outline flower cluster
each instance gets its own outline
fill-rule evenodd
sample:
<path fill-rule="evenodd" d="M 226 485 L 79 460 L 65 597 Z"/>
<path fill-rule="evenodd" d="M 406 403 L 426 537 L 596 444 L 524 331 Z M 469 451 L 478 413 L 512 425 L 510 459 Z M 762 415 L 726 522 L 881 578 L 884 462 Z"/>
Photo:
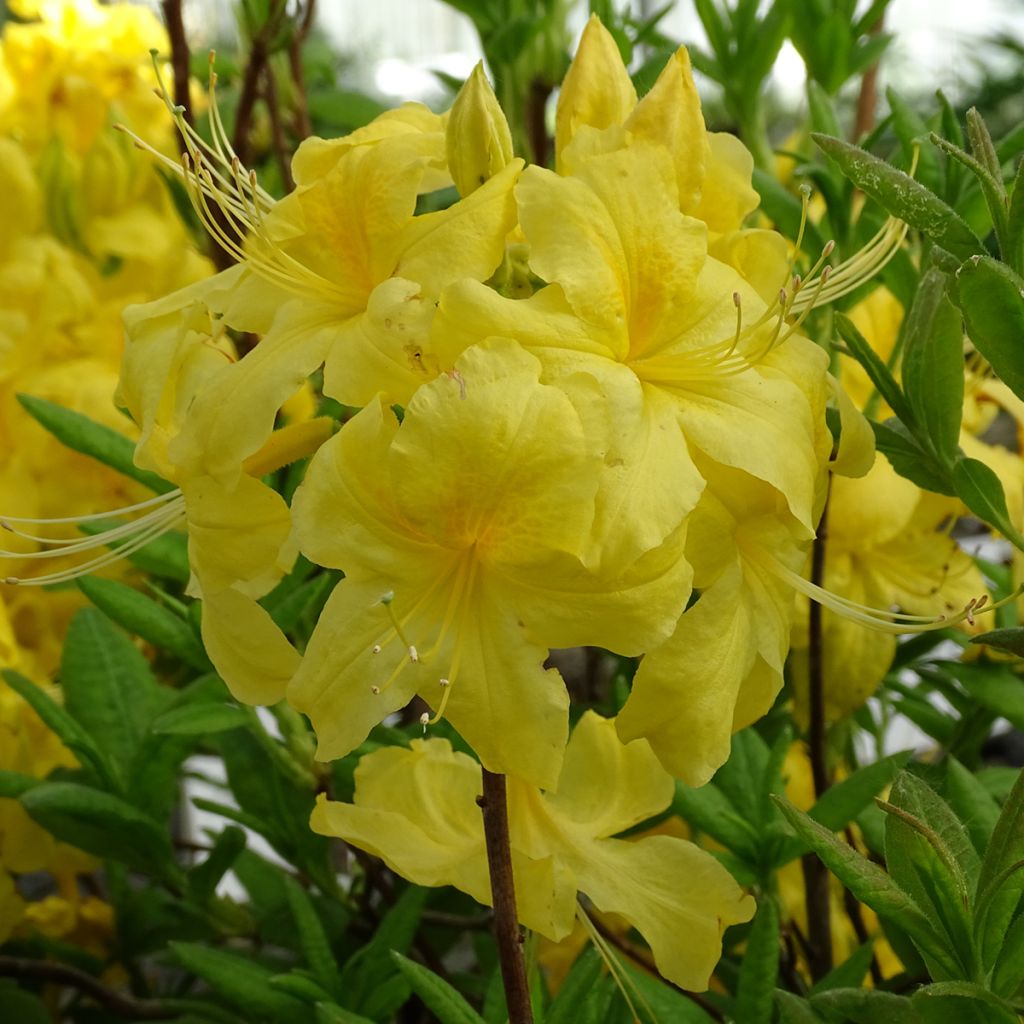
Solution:
<path fill-rule="evenodd" d="M 610 33 L 592 18 L 559 96 L 553 171 L 514 158 L 509 127 L 479 67 L 445 116 L 409 103 L 339 140 L 307 139 L 292 162 L 296 191 L 275 202 L 235 157 L 212 95 L 209 143 L 177 116 L 187 153 L 179 164 L 138 138 L 181 176 L 200 219 L 239 265 L 124 314 L 128 337 L 117 398 L 140 430 L 135 462 L 174 487 L 124 511 L 145 513 L 118 529 L 126 550 L 183 523 L 207 653 L 238 699 L 254 704 L 285 700 L 309 717 L 325 761 L 352 753 L 382 719 L 420 699 L 424 731 L 446 718 L 488 770 L 510 776 L 512 845 L 525 922 L 556 940 L 571 930 L 577 890 L 638 926 L 665 976 L 696 989 L 707 984 L 725 925 L 749 919 L 753 904 L 711 856 L 675 837 L 611 838 L 669 803 L 673 778 L 703 784 L 728 757 L 731 734 L 765 714 L 781 689 L 797 590 L 891 633 L 942 624 L 933 618 L 874 610 L 827 594 L 801 577 L 833 471 L 863 476 L 872 464 L 871 431 L 828 373 L 828 355 L 799 329 L 813 307 L 851 292 L 900 246 L 906 227 L 889 221 L 864 253 L 832 270 L 827 249 L 802 278 L 781 235 L 743 225 L 757 205 L 750 155 L 734 137 L 706 131 L 686 51 L 676 52 L 649 93 L 639 100 Z M 357 771 L 355 805 L 320 804 L 313 825 L 376 853 L 418 883 L 452 883 L 488 902 L 474 763 L 438 738 L 368 755 Z M 583 644 L 642 659 L 629 697 L 615 721 L 585 715 L 570 738 L 569 696 L 548 652 Z M 299 556 L 342 575 L 301 652 L 261 603 Z M 262 478 L 306 458 L 305 477 L 289 502 Z M 314 415 L 307 398 L 313 375 L 345 421 Z M 838 406 L 836 437 L 824 415 L 830 401 Z"/>
<path fill-rule="evenodd" d="M 110 130 L 115 119 L 127 120 L 169 153 L 175 144 L 151 89 L 148 47 L 166 46 L 162 27 L 151 12 L 134 6 L 106 7 L 89 0 L 24 1 L 8 5 L 25 23 L 7 22 L 0 42 L 0 253 L 0 436 L 5 454 L 0 475 L 0 506 L 4 511 L 5 575 L 32 575 L 41 558 L 49 576 L 78 563 L 59 546 L 41 551 L 38 522 L 66 518 L 69 510 L 102 509 L 137 501 L 142 488 L 64 447 L 27 414 L 15 397 L 24 393 L 66 406 L 124 434 L 134 433 L 132 424 L 113 407 L 123 336 L 121 313 L 125 304 L 149 299 L 209 274 L 209 263 L 195 252 L 163 178 L 127 138 Z M 94 868 L 92 860 L 58 844 L 13 800 L 0 800 L 0 935 L 7 935 L 20 919 L 57 937 L 74 931 L 81 907 L 74 875 Z M 75 589 L 44 594 L 32 588 L 6 588 L 0 600 L 0 664 L 45 684 L 57 670 L 68 619 L 85 600 Z M 0 683 L 0 768 L 39 778 L 77 762 L 21 698 Z M 10 874 L 46 869 L 56 877 L 62 895 L 25 905 Z"/>

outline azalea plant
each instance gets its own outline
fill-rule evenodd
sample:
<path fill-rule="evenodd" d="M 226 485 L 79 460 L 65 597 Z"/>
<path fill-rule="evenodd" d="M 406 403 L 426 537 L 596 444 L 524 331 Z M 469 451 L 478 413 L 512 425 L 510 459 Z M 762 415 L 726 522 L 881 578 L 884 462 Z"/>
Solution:
<path fill-rule="evenodd" d="M 1003 721 L 1024 729 L 1018 668 L 1024 485 L 1018 430 L 1024 422 L 1024 191 L 1018 187 L 1022 130 L 998 139 L 977 109 L 918 111 L 894 93 L 879 120 L 873 95 L 886 3 L 815 2 L 824 31 L 812 33 L 790 0 L 696 3 L 711 49 L 680 45 L 659 26 L 597 1 L 578 41 L 560 0 L 460 0 L 486 55 L 440 112 L 414 102 L 386 110 L 323 83 L 311 1 L 240 3 L 241 58 L 190 55 L 180 3 L 165 0 L 163 25 L 144 8 L 86 0 L 18 1 L 0 49 L 3 203 L 0 416 L 9 454 L 0 474 L 4 569 L 0 637 L 0 1009 L 13 1021 L 414 1022 L 1013 1022 L 1024 1013 L 1024 789 L 1016 767 L 994 763 Z M 808 66 L 808 123 L 784 141 L 770 129 L 765 82 L 787 37 Z M 710 130 L 693 69 L 718 86 L 729 130 Z M 852 130 L 835 96 L 849 83 L 861 96 Z M 908 722 L 925 740 L 900 750 Z"/>

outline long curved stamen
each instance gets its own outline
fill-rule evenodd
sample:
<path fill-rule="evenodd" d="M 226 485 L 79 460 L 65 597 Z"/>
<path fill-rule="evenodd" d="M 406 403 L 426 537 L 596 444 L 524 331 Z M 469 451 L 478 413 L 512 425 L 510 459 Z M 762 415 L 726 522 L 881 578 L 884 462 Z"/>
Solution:
<path fill-rule="evenodd" d="M 144 528 L 130 541 L 86 562 L 70 568 L 41 576 L 26 578 L 8 576 L 2 581 L 10 585 L 39 586 L 66 582 L 91 573 L 128 557 L 171 529 L 185 517 L 183 502 L 181 506 L 173 505 L 157 514 L 145 517 L 132 525 L 146 524 Z M 66 550 L 60 554 L 68 554 Z"/>
<path fill-rule="evenodd" d="M 896 635 L 927 632 L 947 628 L 964 621 L 973 623 L 973 616 L 982 610 L 991 611 L 1015 599 L 1024 589 L 1020 588 L 1001 602 L 988 603 L 988 594 L 971 600 L 959 611 L 951 615 L 922 616 L 875 608 L 852 601 L 812 583 L 766 554 L 752 552 L 750 556 L 758 565 L 790 585 L 793 589 L 848 620 L 875 630 Z"/>
<path fill-rule="evenodd" d="M 0 528 L 11 529 L 7 524 L 20 523 L 36 525 L 57 524 L 76 524 L 113 518 L 152 507 L 177 498 L 181 496 L 181 491 L 177 488 L 147 500 L 106 512 L 74 516 L 51 518 L 40 518 L 9 516 L 0 516 Z"/>

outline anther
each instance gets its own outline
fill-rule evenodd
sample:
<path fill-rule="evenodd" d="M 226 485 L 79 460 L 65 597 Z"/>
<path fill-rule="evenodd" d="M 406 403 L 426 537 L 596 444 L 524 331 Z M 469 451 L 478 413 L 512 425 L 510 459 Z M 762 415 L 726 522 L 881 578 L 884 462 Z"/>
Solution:
<path fill-rule="evenodd" d="M 375 695 L 380 695 L 381 691 L 380 687 L 376 685 L 372 685 L 370 689 L 371 689 L 371 693 Z"/>
<path fill-rule="evenodd" d="M 408 649 L 408 653 L 409 659 L 414 664 L 419 662 L 419 655 L 417 650 L 414 645 L 409 645 Z"/>
<path fill-rule="evenodd" d="M 429 723 L 430 719 L 429 713 L 425 712 L 420 715 L 419 720 L 425 731 L 426 727 Z"/>
<path fill-rule="evenodd" d="M 8 576 L 3 579 L 4 584 L 11 585 L 17 585 L 21 582 L 19 578 L 14 576 Z"/>
<path fill-rule="evenodd" d="M 370 652 L 375 655 L 381 653 L 382 647 L 378 642 L 378 644 L 374 644 Z"/>
<path fill-rule="evenodd" d="M 446 678 L 441 678 L 439 681 L 439 685 L 443 688 L 450 686 L 450 681 Z"/>
<path fill-rule="evenodd" d="M 824 259 L 831 255 L 835 247 L 835 241 L 831 238 L 825 245 L 822 250 L 821 254 Z"/>
<path fill-rule="evenodd" d="M 734 291 L 732 296 L 733 302 L 737 309 L 741 308 L 741 297 L 739 291 Z"/>
<path fill-rule="evenodd" d="M 0 520 L 0 528 L 1 528 L 10 532 L 14 532 L 13 527 L 5 520 Z"/>

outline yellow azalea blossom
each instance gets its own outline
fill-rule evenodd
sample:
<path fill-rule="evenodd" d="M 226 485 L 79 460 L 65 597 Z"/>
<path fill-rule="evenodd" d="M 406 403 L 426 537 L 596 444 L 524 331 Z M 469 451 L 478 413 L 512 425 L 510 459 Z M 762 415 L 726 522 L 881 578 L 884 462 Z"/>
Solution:
<path fill-rule="evenodd" d="M 705 224 L 678 211 L 676 175 L 664 147 L 636 141 L 630 148 L 592 157 L 569 179 L 538 167 L 528 167 L 516 189 L 521 225 L 531 247 L 530 266 L 549 284 L 527 300 L 509 300 L 471 279 L 455 283 L 442 294 L 431 344 L 447 366 L 461 349 L 493 334 L 514 338 L 541 358 L 548 382 L 568 380 L 582 371 L 595 376 L 610 406 L 605 419 L 590 429 L 605 432 L 607 476 L 595 533 L 595 557 L 623 560 L 660 542 L 695 505 L 704 486 L 689 450 L 768 482 L 786 496 L 791 511 L 810 537 L 814 524 L 814 501 L 822 453 L 827 358 L 820 348 L 786 326 L 736 271 L 707 254 Z"/>
<path fill-rule="evenodd" d="M 800 570 L 806 556 L 807 538 L 777 491 L 737 470 L 701 466 L 710 481 L 690 519 L 686 552 L 694 567 L 694 586 L 701 592 L 697 601 L 683 613 L 671 638 L 645 655 L 636 673 L 630 695 L 616 722 L 622 740 L 646 739 L 665 767 L 689 785 L 703 785 L 729 756 L 731 735 L 766 714 L 781 688 L 795 594 L 788 576 Z"/>
<path fill-rule="evenodd" d="M 684 840 L 662 835 L 625 840 L 612 837 L 661 811 L 672 799 L 673 783 L 643 740 L 624 746 L 616 737 L 614 723 L 588 711 L 574 728 L 556 791 L 544 793 L 534 785 L 512 777 L 508 781 L 509 830 L 519 918 L 524 925 L 557 942 L 570 933 L 575 921 L 577 892 L 583 892 L 598 911 L 616 913 L 631 923 L 649 944 L 660 973 L 687 990 L 704 990 L 721 953 L 721 937 L 726 927 L 751 919 L 755 904 L 711 855 Z M 481 791 L 480 767 L 470 756 L 452 751 L 447 740 L 414 740 L 411 749 L 388 747 L 363 757 L 356 770 L 354 804 L 340 804 L 321 796 L 310 820 L 315 831 L 340 838 L 385 860 L 394 871 L 421 886 L 454 885 L 485 905 L 491 902 L 481 814 L 475 800 Z"/>
<path fill-rule="evenodd" d="M 323 363 L 324 393 L 347 405 L 364 405 L 380 392 L 401 405 L 438 370 L 426 349 L 436 299 L 444 285 L 463 277 L 488 279 L 504 258 L 505 238 L 516 222 L 512 189 L 523 163 L 515 159 L 477 189 L 445 210 L 415 216 L 417 198 L 445 152 L 445 133 L 423 130 L 419 114 L 382 119 L 358 141 L 340 140 L 338 146 L 311 139 L 301 145 L 295 159 L 299 184 L 294 192 L 275 203 L 247 179 L 228 187 L 214 151 L 204 156 L 188 134 L 195 169 L 186 174 L 197 210 L 224 246 L 246 269 L 223 312 L 228 325 L 264 334 L 259 344 L 236 363 L 221 368 L 198 399 L 176 444 L 175 458 L 186 461 L 202 460 L 208 473 L 231 481 L 245 457 L 257 451 L 271 431 L 278 407 Z M 219 204 L 223 217 L 212 216 L 212 205 Z"/>
<path fill-rule="evenodd" d="M 867 475 L 856 480 L 837 477 L 833 480 L 829 509 L 823 587 L 845 599 L 876 608 L 897 607 L 922 616 L 954 613 L 986 593 L 985 581 L 971 559 L 947 533 L 958 510 L 958 501 L 923 491 L 906 479 L 898 476 L 884 456 L 879 457 Z M 823 612 L 823 674 L 826 716 L 833 722 L 857 710 L 874 692 L 890 667 L 898 638 L 861 625 L 826 608 Z M 807 718 L 806 604 L 794 635 L 793 679 L 800 716 Z"/>
<path fill-rule="evenodd" d="M 510 341 L 499 340 L 465 351 L 452 372 L 418 389 L 400 425 L 379 399 L 369 405 L 317 452 L 292 503 L 301 550 L 314 562 L 346 572 L 323 611 L 288 693 L 289 702 L 310 716 L 325 760 L 354 750 L 374 725 L 418 694 L 453 723 L 491 771 L 516 774 L 550 788 L 558 777 L 567 729 L 568 696 L 557 672 L 541 668 L 550 648 L 598 643 L 624 654 L 636 654 L 667 634 L 686 601 L 691 570 L 682 557 L 683 529 L 677 530 L 665 545 L 608 577 L 596 578 L 578 560 L 590 533 L 602 461 L 585 442 L 585 417 L 561 390 L 538 383 L 541 368 L 537 359 Z M 581 408 L 593 408 L 597 390 L 580 377 Z"/>
<path fill-rule="evenodd" d="M 560 174 L 573 174 L 589 155 L 639 142 L 655 142 L 667 148 L 675 168 L 679 209 L 707 224 L 710 254 L 733 267 L 770 303 L 787 277 L 787 243 L 776 231 L 743 227 L 744 221 L 759 206 L 759 196 L 752 186 L 753 158 L 739 139 L 727 133 L 713 133 L 706 130 L 687 52 L 683 46 L 674 54 L 647 95 L 639 100 L 612 36 L 595 15 L 589 20 L 559 95 L 555 131 L 556 168 Z"/>

